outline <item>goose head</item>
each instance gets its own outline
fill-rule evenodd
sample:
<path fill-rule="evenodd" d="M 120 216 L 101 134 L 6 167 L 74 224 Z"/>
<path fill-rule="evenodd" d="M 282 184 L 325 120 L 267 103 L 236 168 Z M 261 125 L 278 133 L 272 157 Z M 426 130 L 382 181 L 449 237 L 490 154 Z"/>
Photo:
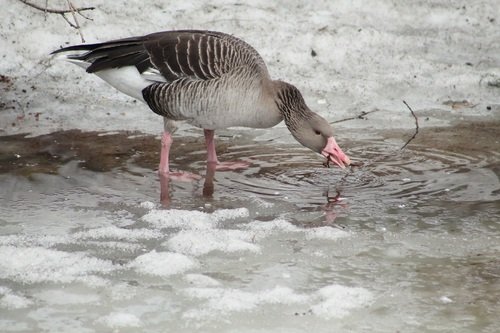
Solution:
<path fill-rule="evenodd" d="M 279 84 L 277 95 L 276 103 L 284 119 L 286 125 L 295 139 L 304 146 L 326 157 L 328 162 L 333 162 L 341 168 L 344 168 L 351 163 L 349 158 L 342 150 L 335 141 L 331 125 L 322 117 L 308 108 L 299 90 L 292 85 L 278 80 Z"/>

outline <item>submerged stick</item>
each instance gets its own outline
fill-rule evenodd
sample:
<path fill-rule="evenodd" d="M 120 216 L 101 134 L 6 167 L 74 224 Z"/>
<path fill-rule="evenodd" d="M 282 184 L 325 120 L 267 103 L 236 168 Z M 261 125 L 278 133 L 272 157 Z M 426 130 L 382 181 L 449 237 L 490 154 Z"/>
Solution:
<path fill-rule="evenodd" d="M 400 149 L 401 150 L 403 150 L 417 135 L 419 131 L 419 128 L 418 119 L 416 115 L 412 109 L 407 103 L 407 102 L 403 100 L 403 102 L 407 107 L 410 111 L 415 120 L 415 131 L 413 135 Z"/>

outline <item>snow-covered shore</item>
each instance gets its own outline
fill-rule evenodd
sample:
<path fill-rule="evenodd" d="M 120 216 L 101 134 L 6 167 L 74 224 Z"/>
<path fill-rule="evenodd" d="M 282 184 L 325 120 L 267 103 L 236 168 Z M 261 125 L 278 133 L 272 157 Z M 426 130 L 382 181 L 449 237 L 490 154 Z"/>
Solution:
<path fill-rule="evenodd" d="M 410 128 L 414 124 L 401 100 L 406 100 L 416 111 L 430 118 L 424 125 L 439 125 L 466 116 L 497 119 L 500 112 L 499 88 L 500 82 L 500 8 L 495 0 L 452 4 L 448 1 L 394 1 L 384 0 L 367 3 L 363 1 L 317 1 L 308 3 L 300 1 L 254 1 L 250 3 L 215 1 L 133 1 L 75 0 L 75 6 L 95 6 L 96 10 L 84 12 L 92 21 L 79 17 L 81 30 L 88 43 L 171 29 L 191 28 L 223 31 L 243 38 L 255 47 L 265 59 L 273 77 L 290 81 L 301 89 L 310 107 L 332 120 L 353 116 L 363 111 L 378 109 L 382 111 L 370 117 L 370 122 L 348 122 L 336 125 L 345 128 Z M 155 134 L 161 132 L 162 122 L 143 105 L 119 93 L 95 77 L 70 64 L 52 60 L 48 54 L 61 46 L 80 43 L 80 36 L 57 14 L 45 14 L 14 0 L 7 0 L 0 16 L 0 135 L 23 133 L 39 134 L 71 128 L 108 131 L 123 129 Z M 49 1 L 50 8 L 64 8 L 66 1 Z"/>

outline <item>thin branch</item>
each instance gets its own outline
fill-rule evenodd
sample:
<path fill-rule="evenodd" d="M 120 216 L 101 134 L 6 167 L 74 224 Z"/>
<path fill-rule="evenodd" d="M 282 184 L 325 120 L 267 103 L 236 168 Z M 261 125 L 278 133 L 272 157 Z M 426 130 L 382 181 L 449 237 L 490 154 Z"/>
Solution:
<path fill-rule="evenodd" d="M 376 112 L 381 110 L 375 109 L 371 111 L 362 111 L 359 115 L 352 117 L 347 118 L 338 120 L 336 121 L 330 122 L 330 124 L 338 123 L 347 121 L 351 120 L 360 119 L 364 119 L 363 117 L 367 115 L 368 114 Z"/>
<path fill-rule="evenodd" d="M 85 43 L 85 39 L 81 30 L 81 26 L 80 25 L 76 14 L 77 14 L 86 19 L 91 20 L 90 18 L 86 16 L 81 13 L 83 11 L 92 10 L 96 7 L 86 7 L 76 8 L 70 0 L 66 0 L 68 5 L 68 9 L 48 9 L 48 0 L 45 1 L 45 7 L 40 6 L 32 3 L 26 0 L 18 0 L 31 7 L 44 12 L 45 14 L 50 13 L 57 14 L 61 15 L 66 22 L 73 28 L 77 30 L 81 38 L 82 43 Z M 66 14 L 72 14 L 73 22 L 69 20 L 66 16 Z"/>
<path fill-rule="evenodd" d="M 75 24 L 77 30 L 81 38 L 83 44 L 84 42 L 85 44 L 85 40 L 82 32 L 76 15 L 75 14 L 76 9 L 70 0 L 67 0 L 68 5 L 71 10 L 71 13 L 73 17 Z"/>
<path fill-rule="evenodd" d="M 75 29 L 79 29 L 79 27 L 72 22 L 67 18 L 65 14 L 61 14 L 61 15 L 66 22 L 73 28 Z"/>
<path fill-rule="evenodd" d="M 85 15 L 80 11 L 76 10 L 76 9 L 75 7 L 75 12 L 83 18 L 90 21 L 93 21 L 93 19 Z"/>
<path fill-rule="evenodd" d="M 50 9 L 45 7 L 45 8 L 38 5 L 32 3 L 26 0 L 18 0 L 25 4 L 31 7 L 44 12 L 47 13 L 61 14 L 65 14 L 75 12 L 79 13 L 83 11 L 95 10 L 95 7 L 83 7 L 77 8 L 71 7 L 68 9 Z"/>
<path fill-rule="evenodd" d="M 417 135 L 419 131 L 419 128 L 418 119 L 416 115 L 412 109 L 407 103 L 407 102 L 403 100 L 403 102 L 407 107 L 410 111 L 415 120 L 415 131 L 413 135 L 400 149 L 401 150 L 403 150 Z"/>

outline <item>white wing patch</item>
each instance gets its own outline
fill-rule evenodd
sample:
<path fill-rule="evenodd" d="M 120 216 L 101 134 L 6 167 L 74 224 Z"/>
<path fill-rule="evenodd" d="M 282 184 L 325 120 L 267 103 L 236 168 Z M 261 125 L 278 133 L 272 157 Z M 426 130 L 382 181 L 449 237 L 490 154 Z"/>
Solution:
<path fill-rule="evenodd" d="M 141 101 L 145 102 L 142 95 L 142 90 L 153 83 L 162 82 L 166 82 L 166 80 L 157 69 L 151 67 L 142 73 L 139 73 L 138 69 L 134 66 L 125 66 L 118 68 L 112 68 L 103 70 L 93 73 L 121 92 Z M 56 59 L 63 60 L 73 63 L 85 69 L 90 66 L 90 63 L 85 61 L 72 59 L 68 56 L 72 55 L 67 53 L 56 56 Z"/>
<path fill-rule="evenodd" d="M 167 82 L 167 80 L 161 75 L 160 71 L 155 68 L 150 67 L 147 69 L 141 74 L 146 80 L 154 82 L 154 83 L 159 82 Z"/>
<path fill-rule="evenodd" d="M 102 79 L 118 90 L 130 96 L 143 102 L 145 102 L 142 94 L 142 90 L 153 83 L 152 81 L 147 79 L 139 72 L 135 66 L 126 66 L 118 68 L 113 68 L 99 71 L 94 73 Z"/>

